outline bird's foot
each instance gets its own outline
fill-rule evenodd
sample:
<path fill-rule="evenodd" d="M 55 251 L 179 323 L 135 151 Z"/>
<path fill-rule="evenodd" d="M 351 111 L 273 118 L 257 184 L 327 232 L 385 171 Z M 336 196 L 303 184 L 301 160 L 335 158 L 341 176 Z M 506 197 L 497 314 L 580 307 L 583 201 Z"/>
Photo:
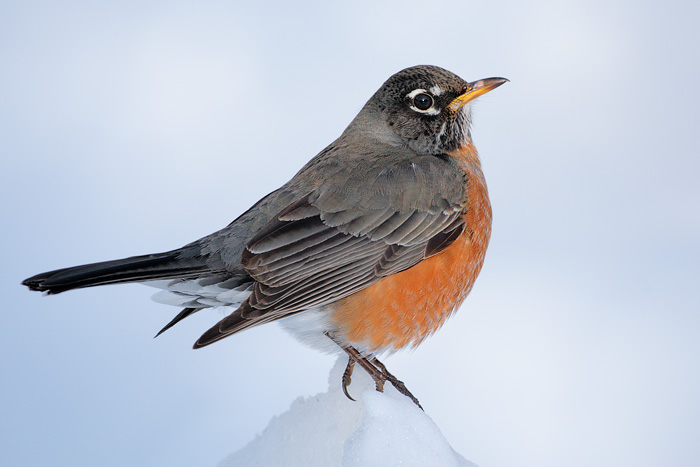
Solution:
<path fill-rule="evenodd" d="M 349 395 L 348 387 L 351 383 L 351 378 L 355 363 L 360 365 L 370 376 L 374 380 L 376 390 L 383 393 L 385 381 L 388 381 L 396 388 L 398 392 L 409 398 L 422 410 L 423 409 L 418 400 L 406 387 L 404 383 L 393 376 L 379 360 L 373 357 L 369 358 L 364 357 L 358 350 L 353 347 L 340 345 L 330 333 L 325 334 L 339 345 L 348 355 L 348 363 L 342 377 L 342 388 L 344 393 L 350 400 L 356 400 Z"/>
<path fill-rule="evenodd" d="M 347 388 L 351 383 L 351 378 L 355 363 L 355 360 L 349 357 L 347 365 L 342 377 L 342 389 L 347 398 L 355 402 L 355 399 L 350 396 Z"/>
<path fill-rule="evenodd" d="M 386 379 L 393 385 L 398 392 L 411 399 L 419 408 L 423 409 L 417 398 L 409 391 L 403 382 L 399 380 L 388 371 L 385 366 L 376 358 L 372 358 L 372 363 L 379 368 L 381 372 L 385 375 Z"/>

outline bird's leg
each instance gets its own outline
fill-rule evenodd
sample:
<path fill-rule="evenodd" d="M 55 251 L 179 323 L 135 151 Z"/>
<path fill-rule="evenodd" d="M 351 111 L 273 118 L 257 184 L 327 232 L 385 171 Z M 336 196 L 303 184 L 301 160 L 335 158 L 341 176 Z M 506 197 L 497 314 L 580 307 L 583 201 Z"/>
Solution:
<path fill-rule="evenodd" d="M 380 361 L 373 357 L 370 359 L 363 357 L 359 351 L 353 347 L 341 345 L 332 333 L 326 331 L 326 335 L 343 349 L 347 353 L 349 358 L 348 363 L 343 375 L 342 384 L 343 390 L 345 394 L 349 399 L 354 400 L 348 393 L 347 388 L 351 381 L 351 376 L 355 363 L 359 364 L 370 376 L 374 380 L 376 391 L 383 392 L 385 382 L 388 381 L 402 394 L 411 399 L 419 408 L 423 409 L 418 400 L 406 387 L 402 382 L 392 375 Z"/>
<path fill-rule="evenodd" d="M 375 383 L 376 391 L 383 392 L 384 388 L 384 384 L 387 379 L 386 375 L 381 370 L 376 367 L 366 358 L 361 355 L 359 351 L 352 347 L 344 347 L 343 349 L 349 356 L 353 360 L 357 363 L 371 376 Z"/>
<path fill-rule="evenodd" d="M 378 368 L 388 377 L 392 376 L 391 375 L 386 368 L 378 359 L 373 357 L 371 361 Z"/>
<path fill-rule="evenodd" d="M 351 378 L 355 362 L 352 357 L 348 356 L 348 363 L 342 377 L 342 388 L 344 393 L 349 400 L 355 401 L 355 399 L 349 395 L 347 387 L 351 384 Z"/>
<path fill-rule="evenodd" d="M 357 363 L 371 376 L 375 383 L 376 391 L 383 392 L 384 383 L 387 379 L 385 375 L 370 362 L 359 353 L 355 348 L 341 344 L 334 333 L 326 332 L 325 335 L 335 342 L 340 348 L 348 354 L 349 360 L 345 371 L 343 375 L 343 383 L 349 385 L 353 366 Z M 344 391 L 347 397 L 353 400 L 348 394 L 344 386 Z"/>

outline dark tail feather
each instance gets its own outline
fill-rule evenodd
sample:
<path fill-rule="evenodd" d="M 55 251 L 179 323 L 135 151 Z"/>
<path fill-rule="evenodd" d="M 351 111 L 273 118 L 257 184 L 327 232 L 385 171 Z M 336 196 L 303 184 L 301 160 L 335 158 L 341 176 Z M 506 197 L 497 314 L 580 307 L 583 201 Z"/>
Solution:
<path fill-rule="evenodd" d="M 246 301 L 236 310 L 224 318 L 204 333 L 195 343 L 193 348 L 198 349 L 209 345 L 217 341 L 236 333 L 252 327 L 281 319 L 290 314 L 277 314 L 271 313 L 259 315 L 252 318 L 248 318 L 244 316 L 247 312 L 251 311 L 250 305 Z"/>
<path fill-rule="evenodd" d="M 189 316 L 202 309 L 203 308 L 194 308 L 190 307 L 184 309 L 177 315 L 157 333 L 154 337 L 155 338 L 162 334 L 180 321 Z"/>
<path fill-rule="evenodd" d="M 43 273 L 24 280 L 22 284 L 34 291 L 40 291 L 55 294 L 73 289 L 110 284 L 174 278 L 196 277 L 211 270 L 206 264 L 203 257 L 190 254 L 183 255 L 184 249 L 162 253 L 139 256 L 116 260 L 71 267 Z"/>

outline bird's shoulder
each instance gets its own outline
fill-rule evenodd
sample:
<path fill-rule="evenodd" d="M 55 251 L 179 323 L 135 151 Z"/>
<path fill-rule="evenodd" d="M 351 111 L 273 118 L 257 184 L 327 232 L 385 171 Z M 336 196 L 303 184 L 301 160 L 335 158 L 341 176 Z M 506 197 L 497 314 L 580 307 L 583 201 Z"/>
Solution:
<path fill-rule="evenodd" d="M 201 253 L 219 261 L 228 269 L 240 267 L 240 258 L 246 246 L 268 234 L 274 225 L 296 223 L 302 228 L 302 219 L 317 216 L 325 225 L 350 235 L 369 236 L 374 240 L 381 239 L 388 243 L 409 241 L 397 227 L 401 225 L 432 224 L 414 241 L 424 241 L 441 228 L 451 224 L 466 207 L 466 175 L 459 164 L 448 155 L 420 155 L 407 148 L 368 141 L 358 144 L 340 138 L 322 151 L 302 168 L 294 177 L 281 187 L 265 196 L 223 229 L 196 242 L 203 248 Z M 307 206 L 305 214 L 299 206 Z"/>
<path fill-rule="evenodd" d="M 323 151 L 298 172 L 290 182 L 301 193 L 310 193 L 310 203 L 323 212 L 333 213 L 354 209 L 369 211 L 388 208 L 401 212 L 415 211 L 447 212 L 463 209 L 466 197 L 466 182 L 468 177 L 461 164 L 448 154 L 430 155 L 418 154 L 404 145 L 390 145 L 371 140 L 363 141 L 361 145 L 341 140 L 335 142 Z"/>

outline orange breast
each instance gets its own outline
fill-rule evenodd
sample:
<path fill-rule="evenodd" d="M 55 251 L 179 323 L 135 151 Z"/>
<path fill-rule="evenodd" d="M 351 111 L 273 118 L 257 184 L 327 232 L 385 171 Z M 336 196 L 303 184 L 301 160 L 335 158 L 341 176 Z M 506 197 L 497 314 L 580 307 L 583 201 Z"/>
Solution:
<path fill-rule="evenodd" d="M 351 345 L 370 352 L 375 352 L 416 346 L 438 329 L 466 298 L 482 266 L 491 231 L 491 209 L 486 186 L 475 149 L 471 144 L 457 154 L 464 164 L 468 177 L 467 188 L 468 206 L 464 214 L 465 230 L 454 243 L 438 254 L 422 261 L 412 268 L 384 278 L 371 286 L 331 305 L 333 312 L 332 321 L 342 337 Z"/>

